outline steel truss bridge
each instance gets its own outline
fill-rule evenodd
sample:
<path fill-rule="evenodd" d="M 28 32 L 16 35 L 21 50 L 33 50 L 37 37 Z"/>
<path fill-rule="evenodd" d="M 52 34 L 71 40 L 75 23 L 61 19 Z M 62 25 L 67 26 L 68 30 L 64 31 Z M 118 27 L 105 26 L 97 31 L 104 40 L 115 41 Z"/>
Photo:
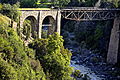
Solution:
<path fill-rule="evenodd" d="M 89 7 L 74 7 L 72 8 L 73 7 L 69 8 L 59 9 L 61 10 L 61 14 L 63 18 L 73 20 L 79 21 L 83 21 L 98 20 L 107 20 L 114 19 L 120 17 L 120 9 L 114 8 L 113 9 L 109 8 L 103 8 Z"/>

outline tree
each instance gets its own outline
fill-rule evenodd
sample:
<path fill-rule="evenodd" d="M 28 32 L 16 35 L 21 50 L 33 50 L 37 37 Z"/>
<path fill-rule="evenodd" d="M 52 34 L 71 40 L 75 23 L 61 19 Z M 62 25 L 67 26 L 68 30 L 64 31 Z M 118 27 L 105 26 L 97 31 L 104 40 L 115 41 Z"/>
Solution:
<path fill-rule="evenodd" d="M 52 6 L 59 7 L 65 7 L 67 5 L 69 5 L 67 4 L 71 1 L 69 0 L 38 0 L 39 4 L 40 2 L 39 6 L 42 7 L 48 7 Z"/>
<path fill-rule="evenodd" d="M 43 67 L 45 74 L 46 72 L 47 78 L 49 80 L 49 79 L 52 80 L 72 80 L 72 78 L 70 77 L 72 73 L 72 68 L 68 65 L 70 65 L 71 54 L 72 55 L 70 51 L 66 49 L 64 49 L 63 42 L 63 40 L 61 36 L 60 36 L 56 33 L 54 34 L 49 36 L 48 39 L 40 39 L 36 40 L 32 43 L 29 46 L 34 49 L 36 50 L 36 56 L 38 56 L 38 58 L 40 61 Z"/>
<path fill-rule="evenodd" d="M 85 2 L 86 6 L 90 7 L 94 7 L 96 3 L 98 0 L 86 0 Z"/>
<path fill-rule="evenodd" d="M 25 39 L 23 40 L 28 40 L 29 37 L 30 39 L 31 30 L 32 26 L 31 25 L 31 21 L 29 20 L 25 20 L 23 24 L 23 32 L 22 30 L 24 37 L 25 35 Z"/>
<path fill-rule="evenodd" d="M 23 42 L 17 34 L 17 32 L 16 32 L 10 27 L 8 26 L 11 24 L 7 25 L 5 24 L 10 22 L 4 17 L 6 16 L 0 15 L 0 80 L 46 80 L 45 78 L 45 74 L 44 74 L 42 66 L 40 64 L 39 60 L 36 60 L 35 53 L 33 50 L 29 48 L 24 46 L 23 43 Z"/>
<path fill-rule="evenodd" d="M 105 2 L 109 2 L 114 4 L 116 8 L 117 7 L 119 6 L 119 4 L 120 0 L 102 0 Z"/>
<path fill-rule="evenodd" d="M 113 2 L 116 7 L 120 6 L 119 5 L 119 0 L 114 0 Z"/>
<path fill-rule="evenodd" d="M 3 14 L 15 21 L 18 21 L 20 13 L 17 9 L 20 7 L 19 2 L 17 3 L 12 5 L 8 4 L 5 4 L 5 3 L 2 5 L 1 12 Z"/>
<path fill-rule="evenodd" d="M 67 4 L 71 1 L 69 0 L 54 0 L 54 5 L 57 6 L 58 4 L 59 7 L 63 7 L 67 5 L 69 5 Z"/>
<path fill-rule="evenodd" d="M 21 7 L 26 8 L 33 8 L 34 6 L 34 9 L 37 5 L 37 1 L 39 0 L 21 0 L 20 3 Z"/>
<path fill-rule="evenodd" d="M 2 0 L 1 3 L 11 4 L 11 5 L 16 3 L 21 1 L 19 0 Z"/>

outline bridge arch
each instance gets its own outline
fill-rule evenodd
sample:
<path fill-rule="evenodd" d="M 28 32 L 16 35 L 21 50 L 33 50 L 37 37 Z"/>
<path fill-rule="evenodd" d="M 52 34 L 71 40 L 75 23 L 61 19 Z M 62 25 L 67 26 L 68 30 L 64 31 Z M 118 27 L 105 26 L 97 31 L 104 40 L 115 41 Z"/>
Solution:
<path fill-rule="evenodd" d="M 28 16 L 23 19 L 22 32 L 23 36 L 22 36 L 24 40 L 32 39 L 33 38 L 37 38 L 38 32 L 37 19 L 33 16 L 29 15 L 31 16 Z"/>
<path fill-rule="evenodd" d="M 43 38 L 47 38 L 47 36 L 54 33 L 54 31 L 55 33 L 57 29 L 56 24 L 56 20 L 53 16 L 49 15 L 47 16 L 45 16 L 42 21 L 42 30 L 41 37 Z"/>

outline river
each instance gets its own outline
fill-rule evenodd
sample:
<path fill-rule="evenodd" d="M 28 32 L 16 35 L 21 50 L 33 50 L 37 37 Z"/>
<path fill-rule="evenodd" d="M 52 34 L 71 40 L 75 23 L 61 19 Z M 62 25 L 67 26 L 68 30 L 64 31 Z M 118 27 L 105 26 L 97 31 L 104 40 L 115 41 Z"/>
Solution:
<path fill-rule="evenodd" d="M 68 34 L 67 38 L 67 42 L 65 46 L 64 44 L 65 48 L 68 48 L 72 53 L 73 54 L 72 57 L 70 66 L 74 68 L 74 70 L 80 70 L 81 74 L 86 74 L 89 78 L 89 80 L 120 80 L 120 79 L 116 78 L 118 77 L 113 77 L 107 73 L 110 71 L 114 71 L 116 69 L 111 65 L 107 65 L 105 62 L 104 58 L 101 58 L 103 57 L 99 54 L 101 53 L 93 53 L 95 52 L 87 49 L 83 46 L 81 47 L 73 38 L 75 37 L 74 33 L 66 32 L 68 33 L 67 36 Z M 77 80 L 82 80 L 78 78 Z"/>

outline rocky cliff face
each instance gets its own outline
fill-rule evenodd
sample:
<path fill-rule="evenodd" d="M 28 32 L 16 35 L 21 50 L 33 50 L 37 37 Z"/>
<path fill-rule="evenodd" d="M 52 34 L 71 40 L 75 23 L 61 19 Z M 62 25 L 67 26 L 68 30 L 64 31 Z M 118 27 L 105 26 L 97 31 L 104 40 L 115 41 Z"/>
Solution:
<path fill-rule="evenodd" d="M 71 21 L 67 21 L 63 28 L 62 29 L 63 33 L 62 31 L 65 40 L 65 44 L 68 44 L 68 40 L 70 40 L 66 38 L 68 32 L 71 32 L 75 34 L 75 36 L 74 40 L 76 40 L 79 44 L 80 45 L 84 43 L 86 47 L 87 48 L 93 50 L 95 50 L 102 53 L 107 53 L 108 45 L 110 37 L 111 29 L 113 24 L 112 21 L 91 21 L 83 22 Z"/>
<path fill-rule="evenodd" d="M 87 72 L 86 73 L 91 79 L 92 80 L 103 80 L 101 79 L 107 80 L 118 80 L 120 79 L 119 74 L 120 69 L 112 65 L 110 65 L 106 64 L 106 58 L 107 50 L 109 42 L 111 31 L 111 29 L 113 25 L 113 21 L 90 21 L 84 22 L 70 21 L 64 20 L 64 23 L 62 29 L 62 34 L 65 42 L 64 43 L 65 47 L 69 49 L 72 53 L 71 66 L 81 71 L 81 73 Z M 86 68 L 86 67 L 90 69 L 88 71 Z M 98 78 L 96 77 L 94 76 L 98 76 Z M 100 79 L 98 79 L 99 77 Z M 80 80 L 79 78 L 78 80 Z M 96 75 L 93 75 L 94 74 Z"/>

